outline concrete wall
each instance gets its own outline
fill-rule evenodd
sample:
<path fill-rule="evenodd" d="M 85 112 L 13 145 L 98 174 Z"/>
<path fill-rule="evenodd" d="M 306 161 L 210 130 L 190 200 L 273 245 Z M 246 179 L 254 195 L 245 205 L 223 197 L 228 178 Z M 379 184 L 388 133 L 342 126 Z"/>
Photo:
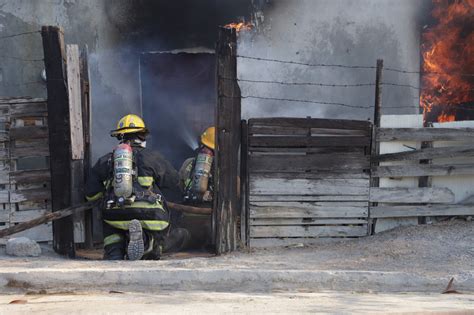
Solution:
<path fill-rule="evenodd" d="M 430 0 L 301 0 L 297 1 L 283 0 L 264 1 L 258 0 L 198 1 L 98 0 L 0 0 L 0 90 L 0 96 L 23 96 L 46 97 L 45 84 L 41 82 L 40 73 L 44 67 L 41 61 L 27 61 L 18 59 L 42 59 L 41 34 L 35 34 L 5 39 L 1 37 L 10 34 L 39 30 L 42 25 L 59 25 L 64 28 L 66 43 L 88 44 L 90 52 L 93 116 L 93 154 L 95 158 L 111 149 L 115 142 L 107 135 L 119 117 L 130 112 L 139 112 L 138 54 L 143 51 L 175 49 L 202 46 L 213 48 L 218 25 L 252 15 L 258 27 L 253 31 L 239 35 L 239 54 L 260 57 L 316 63 L 330 63 L 374 66 L 377 58 L 383 58 L 386 66 L 415 70 L 419 69 L 419 34 L 421 27 L 421 18 L 427 14 L 425 4 Z M 239 77 L 247 79 L 331 83 L 369 83 L 374 81 L 375 73 L 373 69 L 353 70 L 335 68 L 312 68 L 274 63 L 238 60 Z M 336 88 L 309 86 L 288 87 L 277 85 L 240 83 L 243 95 L 250 95 L 338 102 L 358 106 L 372 106 L 374 102 L 374 87 Z M 243 99 L 243 118 L 262 116 L 301 116 L 367 119 L 372 117 L 374 110 L 338 106 Z M 384 110 L 385 113 L 417 113 L 418 90 L 385 86 L 383 93 L 384 107 L 406 105 L 412 108 Z M 418 76 L 384 72 L 384 81 L 418 85 Z"/>
<path fill-rule="evenodd" d="M 418 71 L 420 62 L 419 53 L 419 41 L 422 21 L 429 12 L 426 1 L 398 0 L 304 0 L 298 1 L 276 0 L 263 10 L 262 18 L 258 20 L 259 28 L 255 31 L 242 33 L 239 39 L 238 53 L 242 55 L 310 63 L 318 63 L 375 66 L 378 58 L 384 59 L 385 67 L 393 67 Z M 240 78 L 256 80 L 268 80 L 298 82 L 318 82 L 338 84 L 369 83 L 375 81 L 375 70 L 310 67 L 240 59 L 238 65 Z M 242 94 L 279 98 L 285 98 L 344 103 L 357 106 L 374 106 L 374 87 L 337 88 L 333 87 L 303 86 L 286 86 L 241 82 Z M 243 117 L 272 116 L 318 117 L 366 119 L 373 117 L 373 109 L 357 109 L 340 106 L 247 99 L 243 99 Z M 384 110 L 385 113 L 418 113 L 418 90 L 395 87 L 383 87 L 383 108 L 404 105 L 412 108 Z M 384 72 L 384 81 L 418 86 L 419 76 Z"/>

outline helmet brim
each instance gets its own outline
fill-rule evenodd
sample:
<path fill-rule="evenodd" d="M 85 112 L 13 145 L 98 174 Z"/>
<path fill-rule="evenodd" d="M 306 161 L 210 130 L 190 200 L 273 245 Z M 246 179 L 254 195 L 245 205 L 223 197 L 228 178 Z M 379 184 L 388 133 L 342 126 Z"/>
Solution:
<path fill-rule="evenodd" d="M 112 137 L 115 137 L 122 134 L 142 133 L 144 133 L 146 136 L 149 132 L 149 130 L 145 127 L 124 127 L 126 128 L 122 128 L 114 130 L 111 131 L 110 134 Z"/>

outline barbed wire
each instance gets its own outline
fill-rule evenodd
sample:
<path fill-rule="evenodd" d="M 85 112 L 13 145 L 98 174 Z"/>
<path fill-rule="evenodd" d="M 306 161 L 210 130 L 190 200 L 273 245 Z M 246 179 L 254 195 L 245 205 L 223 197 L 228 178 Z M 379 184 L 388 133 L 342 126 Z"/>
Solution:
<path fill-rule="evenodd" d="M 347 107 L 356 108 L 371 108 L 371 106 L 360 106 L 343 103 L 335 102 L 317 101 L 298 99 L 282 98 L 266 97 L 262 96 L 250 95 L 234 96 L 220 95 L 220 97 L 228 98 L 249 99 L 273 100 L 276 101 L 297 102 L 302 103 L 308 103 L 324 105 L 331 105 Z"/>
<path fill-rule="evenodd" d="M 339 68 L 360 69 L 376 69 L 376 66 L 367 66 L 347 65 L 341 64 L 309 63 L 300 62 L 275 59 L 258 57 L 240 55 L 235 56 L 238 58 L 253 60 L 279 63 L 299 65 L 313 67 L 335 67 Z M 405 74 L 410 74 L 433 75 L 443 75 L 466 76 L 470 77 L 474 75 L 474 74 L 468 73 L 451 73 L 435 72 L 415 71 L 393 68 L 395 67 L 384 67 L 383 70 L 393 72 Z"/>
<path fill-rule="evenodd" d="M 237 79 L 237 81 L 242 82 L 254 83 L 273 84 L 285 85 L 306 86 L 311 86 L 332 87 L 358 87 L 371 86 L 375 86 L 375 83 L 371 83 L 349 84 L 332 84 L 328 83 L 308 82 L 289 82 L 279 81 L 261 80 L 239 79 Z M 222 78 L 225 79 L 230 80 L 234 80 L 236 79 L 228 78 Z"/>
<path fill-rule="evenodd" d="M 220 95 L 218 96 L 226 98 L 247 99 L 256 99 L 278 101 L 303 103 L 305 103 L 324 105 L 330 105 L 348 107 L 352 108 L 369 109 L 375 106 L 362 106 L 343 103 L 337 102 L 332 102 L 300 99 L 284 98 L 269 97 L 253 95 L 232 96 L 224 95 Z M 420 109 L 420 106 L 416 105 L 400 105 L 398 106 L 391 106 L 381 107 L 382 110 L 387 109 L 400 109 L 404 108 L 415 109 Z M 464 110 L 474 110 L 474 107 L 467 105 L 460 104 L 458 105 L 452 105 L 457 108 L 461 108 Z"/>
<path fill-rule="evenodd" d="M 240 82 L 252 83 L 273 84 L 292 86 L 309 86 L 332 87 L 340 87 L 344 88 L 355 87 L 362 87 L 375 86 L 375 83 L 336 84 L 329 83 L 311 82 L 289 82 L 281 81 L 265 80 L 243 79 L 238 79 L 226 77 L 220 77 L 221 78 L 227 80 L 232 80 Z M 419 91 L 424 89 L 417 86 L 406 84 L 401 84 L 390 82 L 382 82 L 381 85 L 384 86 L 388 86 L 403 87 L 408 88 Z M 456 90 L 454 92 L 469 92 L 474 90 L 474 89 L 469 89 L 465 90 Z M 450 90 L 445 90 L 445 92 L 454 91 L 454 90 Z"/>
<path fill-rule="evenodd" d="M 0 39 L 4 39 L 16 37 L 26 35 L 32 34 L 41 33 L 41 31 L 33 31 L 29 32 L 26 32 L 14 34 L 4 36 L 0 36 Z"/>
<path fill-rule="evenodd" d="M 12 56 L 10 56 L 0 55 L 0 58 L 11 59 L 22 61 L 35 62 L 41 62 L 45 60 L 43 59 L 26 59 L 18 57 Z"/>
<path fill-rule="evenodd" d="M 257 57 L 245 56 L 241 55 L 237 55 L 237 58 L 247 59 L 260 61 L 264 61 L 289 64 L 300 65 L 312 67 L 336 67 L 340 68 L 361 69 L 376 69 L 376 67 L 374 66 L 357 66 L 351 65 L 335 64 L 331 64 L 317 63 L 315 64 L 299 62 L 293 61 L 289 61 L 274 59 L 265 58 Z"/>

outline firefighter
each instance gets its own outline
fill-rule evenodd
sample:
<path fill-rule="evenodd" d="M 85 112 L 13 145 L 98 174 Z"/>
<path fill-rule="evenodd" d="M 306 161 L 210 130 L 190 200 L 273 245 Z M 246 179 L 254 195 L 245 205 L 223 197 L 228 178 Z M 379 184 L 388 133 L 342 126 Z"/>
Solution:
<path fill-rule="evenodd" d="M 101 157 L 92 169 L 86 188 L 86 198 L 90 201 L 102 199 L 102 211 L 104 238 L 104 260 L 120 260 L 159 259 L 163 251 L 184 247 L 189 236 L 186 230 L 180 228 L 170 229 L 170 214 L 160 189 L 177 187 L 179 179 L 176 170 L 161 155 L 146 148 L 146 138 L 148 131 L 142 119 L 138 115 L 129 114 L 120 119 L 115 130 L 111 130 L 111 136 L 119 139 L 119 144 L 114 151 Z"/>
<path fill-rule="evenodd" d="M 213 179 L 213 164 L 215 145 L 215 127 L 212 126 L 207 128 L 200 137 L 200 145 L 196 152 L 196 156 L 185 160 L 179 172 L 180 178 L 180 186 L 184 193 L 183 199 L 185 203 L 197 205 L 208 205 L 212 203 L 214 190 Z"/>

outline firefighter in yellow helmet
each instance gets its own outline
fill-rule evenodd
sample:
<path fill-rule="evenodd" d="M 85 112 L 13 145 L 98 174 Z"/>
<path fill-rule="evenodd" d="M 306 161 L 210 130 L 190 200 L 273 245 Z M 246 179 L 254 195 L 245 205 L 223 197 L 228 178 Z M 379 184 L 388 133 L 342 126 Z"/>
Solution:
<path fill-rule="evenodd" d="M 93 167 L 86 186 L 86 198 L 90 201 L 102 199 L 102 215 L 104 222 L 104 259 L 111 260 L 120 260 L 159 259 L 162 252 L 171 248 L 178 249 L 186 244 L 189 235 L 185 229 L 170 229 L 170 214 L 161 191 L 164 188 L 173 188 L 178 186 L 178 174 L 171 164 L 158 153 L 146 148 L 146 138 L 148 131 L 143 120 L 137 115 L 129 114 L 120 119 L 116 128 L 109 134 L 119 140 L 119 144 L 112 152 L 102 156 Z"/>
<path fill-rule="evenodd" d="M 196 152 L 196 156 L 188 159 L 184 162 L 179 172 L 180 178 L 180 185 L 184 193 L 184 202 L 196 205 L 204 205 L 212 203 L 214 190 L 213 179 L 213 165 L 215 145 L 215 126 L 210 126 L 200 135 L 200 145 Z"/>

